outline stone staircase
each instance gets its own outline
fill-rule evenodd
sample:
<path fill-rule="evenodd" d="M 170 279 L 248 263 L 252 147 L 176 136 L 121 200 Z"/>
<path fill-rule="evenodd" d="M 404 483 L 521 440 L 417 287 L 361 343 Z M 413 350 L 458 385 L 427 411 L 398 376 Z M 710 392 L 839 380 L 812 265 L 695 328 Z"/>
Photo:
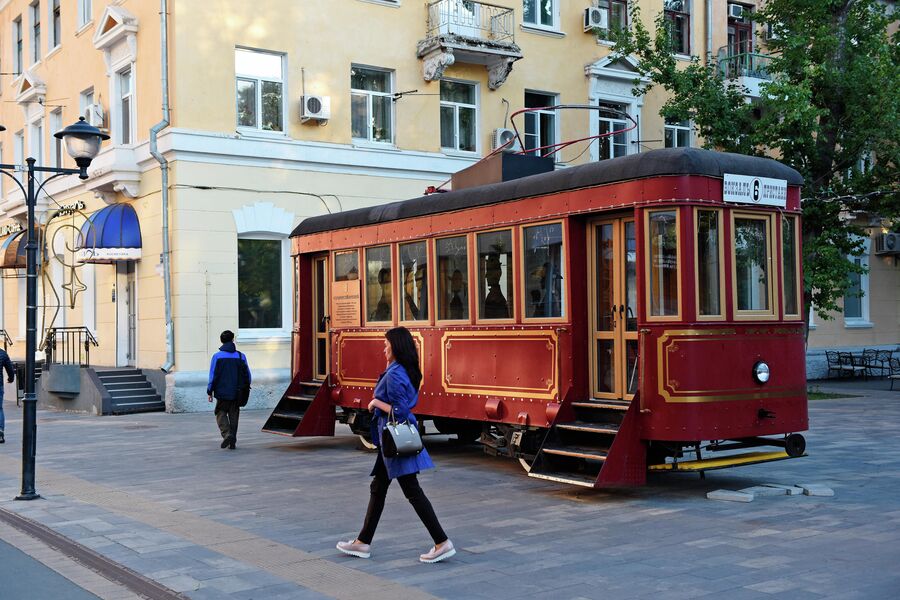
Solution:
<path fill-rule="evenodd" d="M 165 411 L 165 403 L 139 368 L 119 368 L 119 369 L 95 370 L 96 374 L 107 393 L 109 398 L 109 403 L 104 401 L 103 414 L 124 414 L 142 412 Z"/>

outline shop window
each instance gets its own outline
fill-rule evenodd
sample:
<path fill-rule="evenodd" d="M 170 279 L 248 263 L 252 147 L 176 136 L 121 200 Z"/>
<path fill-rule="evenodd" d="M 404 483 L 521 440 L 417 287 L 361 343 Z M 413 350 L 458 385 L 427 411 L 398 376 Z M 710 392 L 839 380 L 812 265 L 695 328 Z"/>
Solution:
<path fill-rule="evenodd" d="M 722 316 L 722 286 L 723 282 L 721 253 L 722 249 L 722 234 L 721 211 L 713 210 L 696 210 L 697 284 L 697 310 L 700 317 L 709 317 Z"/>
<path fill-rule="evenodd" d="M 512 234 L 510 230 L 504 230 L 477 234 L 477 242 L 479 273 L 479 287 L 478 318 L 487 320 L 500 319 L 510 319 L 514 317 L 514 286 L 512 266 L 513 262 Z"/>
<path fill-rule="evenodd" d="M 238 324 L 240 329 L 274 329 L 283 327 L 282 294 L 282 282 L 283 239 L 266 239 L 238 238 Z"/>
<path fill-rule="evenodd" d="M 351 70 L 351 123 L 352 137 L 364 141 L 389 144 L 393 142 L 393 106 L 392 73 L 389 71 L 353 66 Z"/>
<path fill-rule="evenodd" d="M 469 312 L 468 249 L 466 236 L 438 239 L 436 243 L 437 275 L 437 294 L 438 320 L 469 320 Z"/>
<path fill-rule="evenodd" d="M 237 126 L 275 132 L 283 132 L 284 103 L 283 99 L 284 77 L 283 55 L 275 53 L 236 48 L 235 53 L 237 120 Z"/>
<path fill-rule="evenodd" d="M 399 249 L 399 254 L 401 273 L 402 297 L 400 321 L 427 321 L 429 317 L 428 312 L 428 300 L 427 245 L 425 241 L 406 244 L 400 244 Z"/>
<path fill-rule="evenodd" d="M 391 285 L 392 281 L 391 254 L 389 246 L 383 246 L 365 250 L 366 272 L 366 302 L 368 321 L 373 322 L 391 322 L 393 318 Z"/>
<path fill-rule="evenodd" d="M 782 220 L 782 243 L 784 310 L 785 316 L 794 316 L 799 318 L 800 314 L 799 283 L 799 258 L 797 239 L 797 217 L 785 216 Z"/>
<path fill-rule="evenodd" d="M 743 216 L 734 218 L 734 255 L 736 310 L 740 312 L 771 313 L 771 290 L 769 217 L 758 217 Z"/>
<path fill-rule="evenodd" d="M 524 248 L 524 274 L 525 318 L 561 318 L 564 314 L 564 260 L 562 223 L 549 224 L 523 228 Z"/>
<path fill-rule="evenodd" d="M 679 315 L 678 254 L 678 219 L 676 210 L 654 211 L 649 213 L 648 222 L 648 242 L 649 246 L 648 261 L 649 317 L 670 317 Z"/>

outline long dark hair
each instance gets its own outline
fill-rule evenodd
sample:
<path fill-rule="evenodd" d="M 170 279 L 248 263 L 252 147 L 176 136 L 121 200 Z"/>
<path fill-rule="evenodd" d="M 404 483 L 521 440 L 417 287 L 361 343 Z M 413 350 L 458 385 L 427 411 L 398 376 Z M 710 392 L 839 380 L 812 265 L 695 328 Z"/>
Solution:
<path fill-rule="evenodd" d="M 422 379 L 422 374 L 419 367 L 419 359 L 417 349 L 409 330 L 404 327 L 397 327 L 389 330 L 384 334 L 390 345 L 395 361 L 404 367 L 413 386 L 417 391 L 420 386 Z"/>

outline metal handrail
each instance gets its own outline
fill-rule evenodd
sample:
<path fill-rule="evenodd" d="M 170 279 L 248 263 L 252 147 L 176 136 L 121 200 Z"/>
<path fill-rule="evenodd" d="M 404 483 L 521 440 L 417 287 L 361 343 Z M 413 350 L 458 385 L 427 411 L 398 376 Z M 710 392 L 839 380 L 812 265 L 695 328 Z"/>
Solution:
<path fill-rule="evenodd" d="M 0 329 L 0 339 L 2 339 L 4 350 L 6 350 L 9 346 L 14 345 L 12 340 L 5 329 Z"/>
<path fill-rule="evenodd" d="M 767 69 L 772 59 L 770 55 L 748 52 L 732 53 L 732 48 L 726 46 L 720 49 L 718 62 L 719 68 L 724 76 L 729 79 L 734 79 L 740 77 L 753 77 L 759 79 L 771 80 L 772 78 Z"/>
<path fill-rule="evenodd" d="M 472 0 L 436 0 L 427 5 L 428 12 L 426 37 L 433 38 L 442 35 L 453 35 L 496 43 L 514 44 L 514 9 Z"/>
<path fill-rule="evenodd" d="M 83 367 L 90 367 L 90 346 L 99 346 L 98 342 L 88 327 L 80 326 L 78 327 L 53 327 L 47 329 L 45 340 L 40 350 L 44 351 L 46 357 L 45 361 L 48 371 L 53 364 L 76 365 Z"/>

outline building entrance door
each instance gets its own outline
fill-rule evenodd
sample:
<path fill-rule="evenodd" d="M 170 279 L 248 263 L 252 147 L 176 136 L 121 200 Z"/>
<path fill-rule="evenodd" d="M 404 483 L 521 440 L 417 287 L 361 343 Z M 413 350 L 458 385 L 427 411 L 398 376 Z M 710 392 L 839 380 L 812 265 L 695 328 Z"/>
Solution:
<path fill-rule="evenodd" d="M 328 255 L 313 258 L 313 297 L 314 301 L 313 312 L 314 324 L 313 373 L 315 380 L 325 380 L 329 371 L 329 327 L 330 323 L 329 308 L 329 282 Z"/>
<path fill-rule="evenodd" d="M 137 302 L 135 261 L 124 261 L 116 263 L 116 303 L 117 357 L 116 366 L 136 366 L 136 318 Z"/>
<path fill-rule="evenodd" d="M 590 228 L 589 252 L 591 277 L 589 305 L 591 314 L 591 365 L 592 397 L 600 399 L 632 400 L 639 381 L 637 375 L 638 359 L 636 243 L 634 218 L 627 217 L 594 222 Z"/>

